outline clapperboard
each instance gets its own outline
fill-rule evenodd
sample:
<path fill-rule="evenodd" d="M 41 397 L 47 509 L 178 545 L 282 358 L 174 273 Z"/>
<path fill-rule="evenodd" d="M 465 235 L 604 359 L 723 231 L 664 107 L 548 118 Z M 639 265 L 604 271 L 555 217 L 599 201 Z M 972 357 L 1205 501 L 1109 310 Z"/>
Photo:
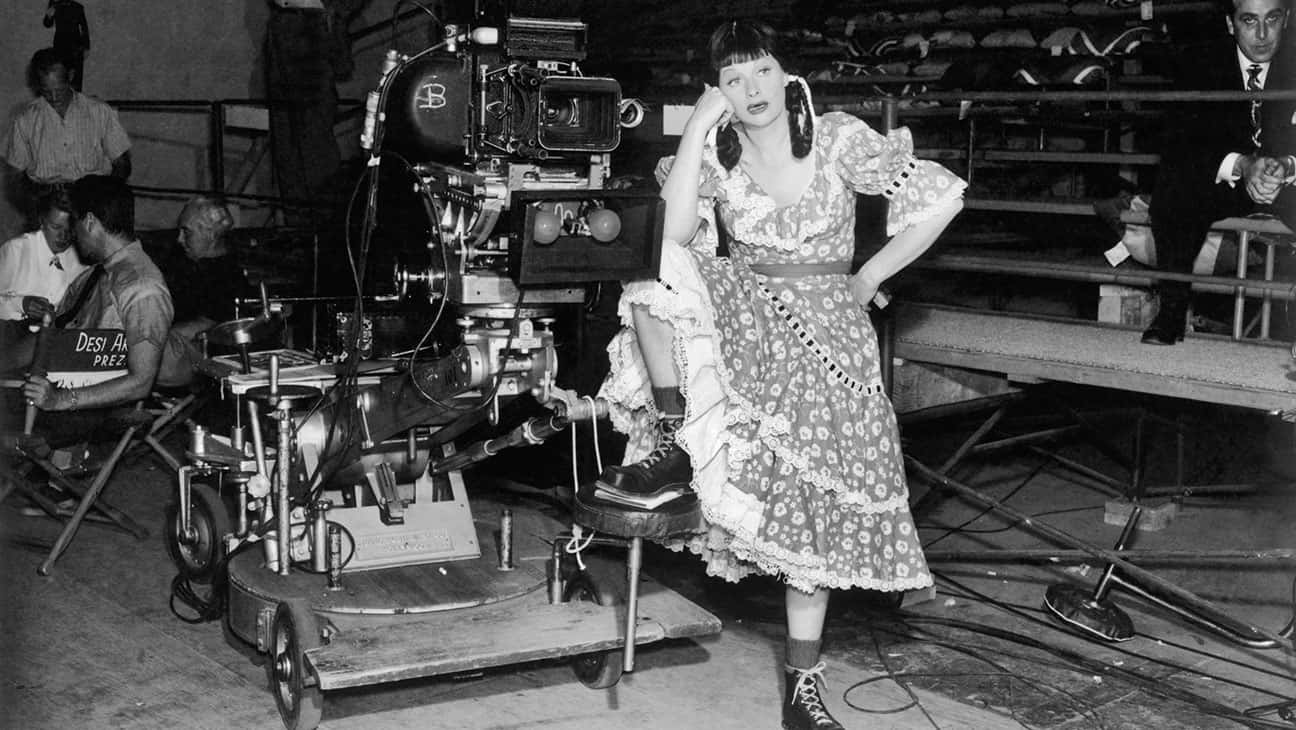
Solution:
<path fill-rule="evenodd" d="M 65 388 L 85 386 L 116 378 L 127 373 L 127 356 L 128 350 L 125 331 L 110 329 L 53 329 L 48 332 L 47 377 L 52 383 Z"/>

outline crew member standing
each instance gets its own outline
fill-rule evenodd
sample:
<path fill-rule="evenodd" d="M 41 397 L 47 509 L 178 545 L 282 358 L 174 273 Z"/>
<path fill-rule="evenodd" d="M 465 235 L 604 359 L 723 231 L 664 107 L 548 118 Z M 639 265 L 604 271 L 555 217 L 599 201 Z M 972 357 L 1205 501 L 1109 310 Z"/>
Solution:
<path fill-rule="evenodd" d="M 270 128 L 274 171 L 280 196 L 288 200 L 316 202 L 331 195 L 341 159 L 333 127 L 338 105 L 336 83 L 349 77 L 353 69 L 347 26 L 366 0 L 273 0 L 266 38 L 267 88 L 270 105 Z"/>
<path fill-rule="evenodd" d="M 90 48 L 90 40 L 87 21 L 82 5 L 74 0 L 50 0 L 43 21 L 44 27 L 54 27 L 53 48 L 63 56 L 68 63 L 73 88 L 82 91 L 84 60 Z"/>

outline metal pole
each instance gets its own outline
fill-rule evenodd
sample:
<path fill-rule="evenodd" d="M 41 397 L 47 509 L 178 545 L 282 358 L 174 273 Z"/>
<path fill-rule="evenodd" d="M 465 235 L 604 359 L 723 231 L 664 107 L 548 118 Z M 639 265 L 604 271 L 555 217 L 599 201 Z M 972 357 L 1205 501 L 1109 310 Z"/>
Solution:
<path fill-rule="evenodd" d="M 633 537 L 630 542 L 627 563 L 627 574 L 628 592 L 626 608 L 626 625 L 623 658 L 623 671 L 633 671 L 635 658 L 637 622 L 637 607 L 639 591 L 639 577 L 642 561 L 643 537 Z"/>
<path fill-rule="evenodd" d="M 220 101 L 214 101 L 211 108 L 211 149 L 210 153 L 211 185 L 213 191 L 223 194 L 225 189 L 224 157 L 225 111 L 224 104 Z"/>

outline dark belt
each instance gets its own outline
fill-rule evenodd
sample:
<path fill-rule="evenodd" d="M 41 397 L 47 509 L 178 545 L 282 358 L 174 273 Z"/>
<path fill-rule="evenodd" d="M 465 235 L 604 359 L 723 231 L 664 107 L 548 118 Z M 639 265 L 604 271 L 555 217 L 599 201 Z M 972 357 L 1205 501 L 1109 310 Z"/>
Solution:
<path fill-rule="evenodd" d="M 849 275 L 851 268 L 851 262 L 846 261 L 838 262 L 806 263 L 772 264 L 756 264 L 750 266 L 751 270 L 758 274 L 774 278 L 795 278 L 825 275 Z"/>
<path fill-rule="evenodd" d="M 276 4 L 272 6 L 274 10 L 281 13 L 296 14 L 322 14 L 326 11 L 322 8 L 290 7 L 284 7 Z"/>

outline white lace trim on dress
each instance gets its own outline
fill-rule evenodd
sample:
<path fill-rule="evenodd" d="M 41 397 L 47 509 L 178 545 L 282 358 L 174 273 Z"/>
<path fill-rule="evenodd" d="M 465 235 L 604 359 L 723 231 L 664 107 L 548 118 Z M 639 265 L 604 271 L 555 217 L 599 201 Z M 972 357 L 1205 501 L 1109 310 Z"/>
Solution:
<path fill-rule="evenodd" d="M 824 557 L 793 552 L 775 543 L 758 537 L 763 519 L 764 505 L 762 501 L 727 484 L 717 503 L 700 505 L 707 522 L 722 528 L 727 534 L 727 541 L 720 549 L 729 551 L 740 560 L 757 568 L 753 570 L 747 566 L 726 564 L 727 569 L 713 573 L 730 580 L 736 580 L 757 571 L 783 577 L 788 584 L 806 592 L 822 587 L 841 589 L 855 587 L 892 591 L 919 588 L 931 584 L 931 577 L 927 571 L 920 571 L 914 576 L 901 575 L 887 579 L 872 578 L 859 571 L 845 575 L 830 571 Z M 716 552 L 716 547 L 701 544 L 695 539 L 688 543 L 690 551 L 700 554 Z M 909 572 L 908 566 L 898 561 L 892 569 L 901 574 Z M 703 534 L 699 539 L 707 543 L 710 536 Z"/>
<path fill-rule="evenodd" d="M 944 212 L 958 200 L 962 198 L 967 186 L 966 182 L 960 179 L 955 183 L 950 185 L 943 195 L 932 203 L 917 210 L 906 214 L 894 221 L 888 221 L 887 232 L 888 237 L 893 236 L 911 226 L 935 217 Z"/>

